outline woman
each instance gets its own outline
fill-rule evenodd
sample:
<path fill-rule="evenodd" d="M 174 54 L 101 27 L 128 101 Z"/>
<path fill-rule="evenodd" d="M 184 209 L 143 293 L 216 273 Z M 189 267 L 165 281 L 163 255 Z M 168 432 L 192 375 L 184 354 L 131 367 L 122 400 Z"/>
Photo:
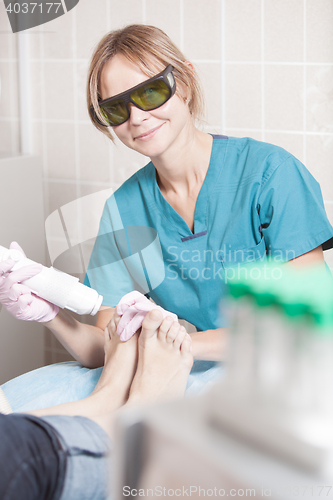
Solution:
<path fill-rule="evenodd" d="M 218 304 L 221 294 L 221 284 L 227 267 L 240 261 L 262 258 L 268 253 L 285 261 L 292 258 L 298 263 L 323 262 L 322 246 L 332 246 L 333 231 L 325 216 L 318 184 L 298 161 L 282 149 L 256 141 L 212 136 L 196 128 L 195 120 L 201 111 L 202 96 L 194 68 L 162 31 L 154 27 L 137 25 L 107 35 L 100 43 L 93 57 L 88 80 L 88 103 L 93 124 L 110 138 L 113 132 L 126 146 L 150 158 L 151 162 L 125 182 L 106 205 L 101 222 L 100 236 L 95 245 L 86 281 L 103 294 L 107 305 L 116 305 L 124 294 L 132 290 L 136 269 L 105 265 L 104 252 L 120 252 L 113 259 L 126 259 L 129 253 L 117 233 L 116 217 L 120 216 L 123 227 L 151 227 L 157 232 L 162 248 L 166 276 L 161 284 L 149 291 L 149 295 L 159 304 L 191 322 L 201 331 L 192 335 L 194 357 L 198 359 L 220 359 L 223 346 L 224 331 L 219 327 Z M 111 275 L 114 268 L 119 275 Z M 113 313 L 105 310 L 105 316 Z"/>
<path fill-rule="evenodd" d="M 301 163 L 281 148 L 246 138 L 240 139 L 208 135 L 197 128 L 196 121 L 202 115 L 202 94 L 194 68 L 165 34 L 157 28 L 143 25 L 132 25 L 104 36 L 94 53 L 88 77 L 88 108 L 94 125 L 112 139 L 114 134 L 128 147 L 150 158 L 151 162 L 124 183 L 106 203 L 85 282 L 98 290 L 104 299 L 95 327 L 78 323 L 67 311 L 52 311 L 46 324 L 71 354 L 85 367 L 94 368 L 103 364 L 103 331 L 114 314 L 114 308 L 124 294 L 139 288 L 161 306 L 194 324 L 198 331 L 191 335 L 194 360 L 221 360 L 226 335 L 225 320 L 219 317 L 219 301 L 224 292 L 224 285 L 232 266 L 241 262 L 265 259 L 267 255 L 299 265 L 324 263 L 323 250 L 333 246 L 333 230 L 326 217 L 319 185 Z M 213 365 L 208 363 L 203 371 Z"/>

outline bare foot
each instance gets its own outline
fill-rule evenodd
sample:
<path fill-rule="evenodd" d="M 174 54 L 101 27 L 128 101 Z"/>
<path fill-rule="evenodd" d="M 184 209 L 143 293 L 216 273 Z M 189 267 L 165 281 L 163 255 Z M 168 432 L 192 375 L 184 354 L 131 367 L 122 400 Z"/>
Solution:
<path fill-rule="evenodd" d="M 38 416 L 55 415 L 82 415 L 92 419 L 98 423 L 111 435 L 112 431 L 113 413 L 124 405 L 128 397 L 131 384 L 135 373 L 138 356 L 138 334 L 136 334 L 129 340 L 125 342 L 120 341 L 120 337 L 116 332 L 120 318 L 116 313 L 105 330 L 105 364 L 100 378 L 94 390 L 88 397 L 84 399 L 37 410 L 28 413 Z"/>
<path fill-rule="evenodd" d="M 125 342 L 121 341 L 119 336 L 116 331 L 120 318 L 116 312 L 104 332 L 105 338 L 105 358 L 104 367 L 100 378 L 91 396 L 103 393 L 103 398 L 110 397 L 110 410 L 118 408 L 126 402 L 136 369 L 138 356 L 138 332 L 132 338 Z"/>
<path fill-rule="evenodd" d="M 168 317 L 163 320 L 161 312 L 157 310 L 153 310 L 148 313 L 143 322 L 141 332 L 139 336 L 139 354 L 137 370 L 130 391 L 128 404 L 134 404 L 151 402 L 158 400 L 174 399 L 183 397 L 185 390 L 189 373 L 193 363 L 193 357 L 191 353 L 191 339 L 184 328 L 178 322 L 174 322 L 172 318 Z"/>

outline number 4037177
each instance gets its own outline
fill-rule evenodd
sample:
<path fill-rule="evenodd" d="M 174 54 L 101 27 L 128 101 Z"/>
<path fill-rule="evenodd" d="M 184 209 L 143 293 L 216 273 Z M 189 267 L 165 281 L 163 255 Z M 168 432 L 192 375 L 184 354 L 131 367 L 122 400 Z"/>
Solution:
<path fill-rule="evenodd" d="M 20 13 L 25 14 L 42 13 L 46 13 L 48 14 L 52 12 L 56 14 L 61 5 L 61 2 L 57 3 L 54 2 L 38 3 L 31 2 L 27 3 L 19 3 L 11 3 L 7 6 L 6 11 L 12 13 L 18 14 Z"/>

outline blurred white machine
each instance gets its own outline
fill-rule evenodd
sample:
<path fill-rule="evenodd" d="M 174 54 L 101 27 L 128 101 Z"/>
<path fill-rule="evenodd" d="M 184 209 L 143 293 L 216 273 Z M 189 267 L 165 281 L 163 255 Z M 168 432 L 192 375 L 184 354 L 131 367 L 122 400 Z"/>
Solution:
<path fill-rule="evenodd" d="M 302 460 L 298 461 L 277 449 L 272 444 L 257 439 L 241 425 L 224 423 L 225 417 L 234 415 L 235 408 L 230 408 L 230 414 L 223 393 L 223 382 L 216 385 L 209 393 L 180 402 L 161 405 L 132 414 L 124 414 L 118 424 L 113 476 L 116 500 L 141 496 L 150 498 L 169 497 L 191 498 L 197 500 L 205 497 L 220 498 L 224 497 L 243 498 L 253 497 L 278 499 L 305 498 L 333 498 L 332 470 L 324 472 L 314 467 L 305 467 Z M 242 408 L 241 421 L 246 424 L 248 417 L 246 409 Z M 260 435 L 260 427 L 256 425 L 257 435 Z M 219 410 L 225 408 L 222 418 Z"/>
<path fill-rule="evenodd" d="M 333 498 L 333 279 L 325 271 L 314 269 L 304 272 L 294 271 L 287 267 L 270 266 L 261 268 L 256 264 L 256 278 L 235 278 L 230 284 L 229 314 L 230 335 L 226 376 L 204 394 L 175 403 L 165 404 L 130 413 L 124 413 L 118 423 L 114 479 L 116 499 L 138 497 L 176 497 L 197 499 L 212 497 L 295 499 Z"/>

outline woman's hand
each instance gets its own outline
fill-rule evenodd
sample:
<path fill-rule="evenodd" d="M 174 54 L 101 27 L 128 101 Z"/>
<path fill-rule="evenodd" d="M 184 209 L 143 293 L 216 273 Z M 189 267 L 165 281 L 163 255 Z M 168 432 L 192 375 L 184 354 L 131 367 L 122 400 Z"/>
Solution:
<path fill-rule="evenodd" d="M 122 298 L 116 308 L 117 313 L 117 317 L 121 317 L 117 324 L 117 332 L 120 336 L 120 340 L 125 341 L 129 340 L 136 332 L 140 328 L 145 317 L 148 312 L 153 309 L 157 309 L 161 311 L 164 319 L 169 315 L 174 321 L 178 321 L 177 315 L 166 310 L 155 304 L 149 300 L 143 295 L 137 291 L 133 291 L 123 297 Z"/>
<path fill-rule="evenodd" d="M 13 260 L 7 260 L 0 263 L 0 302 L 8 311 L 11 314 L 18 319 L 28 321 L 47 322 L 52 320 L 57 314 L 60 308 L 32 294 L 30 288 L 22 283 L 26 280 L 38 274 L 42 270 L 42 266 L 38 264 L 24 267 L 15 271 L 11 271 L 15 264 Z M 10 249 L 20 250 L 25 255 L 20 246 L 12 242 Z"/>

